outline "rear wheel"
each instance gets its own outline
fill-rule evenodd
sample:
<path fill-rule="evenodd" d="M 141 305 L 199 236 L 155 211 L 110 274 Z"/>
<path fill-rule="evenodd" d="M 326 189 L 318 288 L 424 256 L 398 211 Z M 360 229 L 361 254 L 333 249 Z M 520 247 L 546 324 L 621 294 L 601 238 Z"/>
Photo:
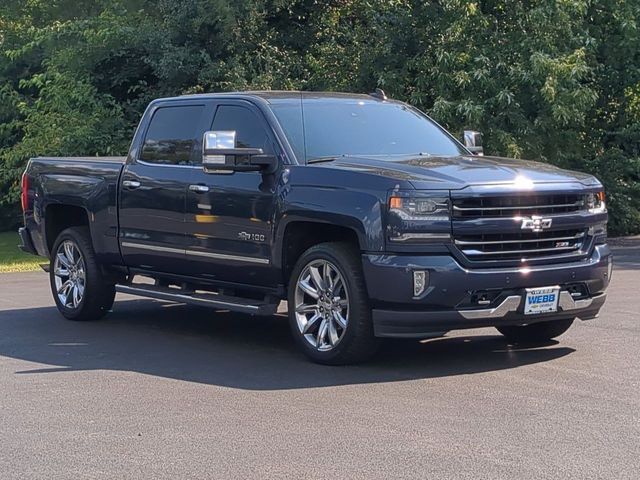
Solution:
<path fill-rule="evenodd" d="M 342 364 L 355 363 L 366 359 L 374 353 L 379 342 L 374 336 L 369 303 L 363 276 L 359 252 L 347 243 L 323 243 L 310 248 L 301 256 L 293 270 L 290 281 L 288 302 L 290 327 L 296 342 L 307 356 L 316 362 L 326 364 Z"/>
<path fill-rule="evenodd" d="M 539 343 L 548 341 L 565 333 L 573 323 L 574 319 L 566 319 L 536 323 L 530 325 L 520 326 L 506 326 L 496 327 L 499 332 L 505 336 L 510 343 Z"/>
<path fill-rule="evenodd" d="M 96 260 L 89 232 L 86 227 L 72 227 L 61 232 L 53 245 L 50 263 L 50 283 L 53 296 L 60 313 L 68 319 L 81 321 L 102 318 L 111 308 L 115 298 L 115 285 L 105 279 L 102 271 Z"/>

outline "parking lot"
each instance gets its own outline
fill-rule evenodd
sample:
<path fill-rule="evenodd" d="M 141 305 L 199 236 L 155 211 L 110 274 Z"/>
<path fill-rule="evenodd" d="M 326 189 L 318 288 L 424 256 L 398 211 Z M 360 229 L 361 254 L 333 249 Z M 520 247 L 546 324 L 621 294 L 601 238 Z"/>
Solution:
<path fill-rule="evenodd" d="M 76 323 L 63 320 L 53 306 L 45 272 L 3 274 L 0 282 L 0 479 L 60 478 L 396 478 L 638 478 L 640 466 L 640 241 L 627 241 L 616 248 L 616 265 L 608 300 L 599 319 L 576 323 L 559 341 L 537 348 L 510 348 L 494 329 L 470 330 L 427 341 L 388 342 L 374 361 L 359 366 L 329 367 L 311 364 L 294 349 L 284 316 L 257 318 L 121 296 L 110 316 L 100 322 Z"/>

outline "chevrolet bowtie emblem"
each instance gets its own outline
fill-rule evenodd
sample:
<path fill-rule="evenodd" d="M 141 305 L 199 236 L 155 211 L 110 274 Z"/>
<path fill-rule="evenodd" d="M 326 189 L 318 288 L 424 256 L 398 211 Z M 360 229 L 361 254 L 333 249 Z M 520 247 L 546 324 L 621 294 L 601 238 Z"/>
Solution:
<path fill-rule="evenodd" d="M 527 218 L 523 218 L 522 221 L 521 229 L 526 230 L 530 230 L 534 232 L 540 232 L 551 227 L 552 222 L 552 218 L 544 218 L 537 216 L 532 216 Z"/>

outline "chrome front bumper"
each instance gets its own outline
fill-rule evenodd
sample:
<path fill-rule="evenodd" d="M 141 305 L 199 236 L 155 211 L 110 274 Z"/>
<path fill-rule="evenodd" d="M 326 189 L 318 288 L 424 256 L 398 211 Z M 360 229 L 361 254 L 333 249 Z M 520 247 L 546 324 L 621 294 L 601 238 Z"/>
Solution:
<path fill-rule="evenodd" d="M 381 337 L 412 338 L 423 338 L 451 330 L 506 325 L 523 325 L 570 318 L 579 318 L 583 320 L 588 320 L 596 317 L 606 298 L 606 293 L 602 292 L 590 298 L 574 300 L 569 292 L 563 291 L 560 295 L 557 312 L 528 315 L 523 314 L 525 295 L 510 295 L 493 308 L 428 311 L 406 311 L 373 309 L 372 314 L 373 318 L 375 335 Z"/>
<path fill-rule="evenodd" d="M 464 319 L 501 318 L 506 316 L 511 312 L 517 312 L 523 299 L 519 294 L 506 297 L 497 307 L 486 309 L 464 310 L 458 310 L 458 312 Z M 594 301 L 603 302 L 606 298 L 606 293 L 602 293 L 593 297 L 589 298 L 575 300 L 568 291 L 561 291 L 558 302 L 558 312 L 565 312 L 586 309 L 592 305 Z"/>

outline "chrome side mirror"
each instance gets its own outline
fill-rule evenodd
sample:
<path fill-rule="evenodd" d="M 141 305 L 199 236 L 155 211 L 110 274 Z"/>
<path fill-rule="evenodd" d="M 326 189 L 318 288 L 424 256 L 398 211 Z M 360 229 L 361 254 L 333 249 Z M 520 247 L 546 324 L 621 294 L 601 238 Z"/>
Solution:
<path fill-rule="evenodd" d="M 206 131 L 203 137 L 203 155 L 202 160 L 203 168 L 206 173 L 231 173 L 235 171 L 254 171 L 265 170 L 265 173 L 272 173 L 277 165 L 277 160 L 275 156 L 271 155 L 263 155 L 263 150 L 260 148 L 240 148 L 236 147 L 236 131 Z"/>
<path fill-rule="evenodd" d="M 206 131 L 203 137 L 203 154 L 202 163 L 205 171 L 213 173 L 232 173 L 235 165 L 236 135 L 236 131 Z"/>
<path fill-rule="evenodd" d="M 236 131 L 207 131 L 204 135 L 204 150 L 219 149 L 231 149 L 235 148 L 236 142 Z"/>
<path fill-rule="evenodd" d="M 465 130 L 463 139 L 465 147 L 472 153 L 476 155 L 483 155 L 482 135 L 479 131 Z"/>

